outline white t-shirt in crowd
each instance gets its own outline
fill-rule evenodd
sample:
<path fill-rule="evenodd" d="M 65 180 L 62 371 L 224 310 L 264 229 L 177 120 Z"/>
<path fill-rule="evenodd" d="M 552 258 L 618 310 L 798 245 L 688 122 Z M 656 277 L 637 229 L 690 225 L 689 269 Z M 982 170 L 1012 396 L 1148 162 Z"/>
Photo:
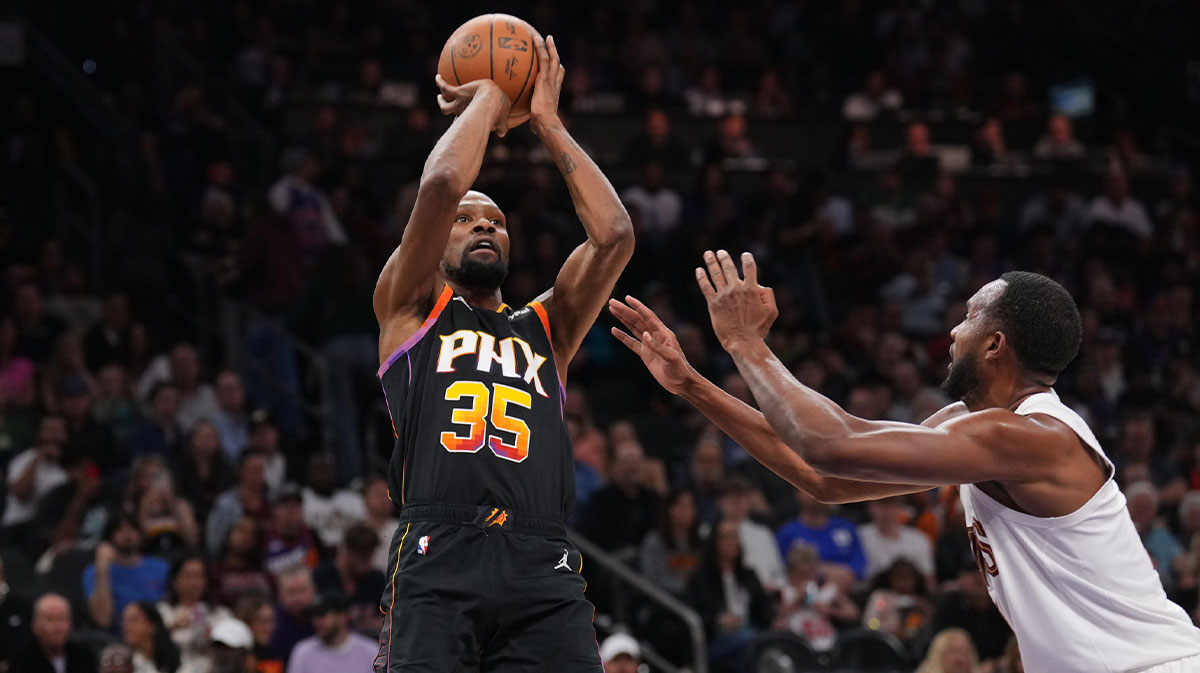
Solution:
<path fill-rule="evenodd" d="M 41 460 L 36 468 L 33 489 L 28 499 L 22 501 L 10 492 L 7 496 L 5 511 L 0 524 L 6 527 L 20 524 L 30 521 L 36 514 L 38 504 L 42 498 L 55 488 L 69 481 L 68 473 L 56 462 Z M 19 479 L 38 454 L 38 448 L 30 448 L 17 455 L 9 464 L 7 483 L 10 489 Z"/>
<path fill-rule="evenodd" d="M 932 546 L 927 536 L 913 528 L 908 526 L 899 526 L 897 538 L 889 538 L 882 535 L 874 523 L 868 523 L 859 527 L 859 536 L 867 561 L 866 577 L 873 577 L 899 559 L 904 558 L 912 562 L 923 575 L 930 576 L 934 573 Z"/>

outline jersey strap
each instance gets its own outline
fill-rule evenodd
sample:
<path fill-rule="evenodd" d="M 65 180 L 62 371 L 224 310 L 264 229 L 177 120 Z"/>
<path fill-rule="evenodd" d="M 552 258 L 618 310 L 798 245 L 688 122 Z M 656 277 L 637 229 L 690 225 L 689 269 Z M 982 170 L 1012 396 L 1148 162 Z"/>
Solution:
<path fill-rule="evenodd" d="M 377 376 L 381 379 L 395 361 L 414 347 L 424 336 L 434 324 L 453 296 L 453 292 L 449 285 L 445 285 L 431 312 L 420 328 L 397 348 L 380 367 Z"/>

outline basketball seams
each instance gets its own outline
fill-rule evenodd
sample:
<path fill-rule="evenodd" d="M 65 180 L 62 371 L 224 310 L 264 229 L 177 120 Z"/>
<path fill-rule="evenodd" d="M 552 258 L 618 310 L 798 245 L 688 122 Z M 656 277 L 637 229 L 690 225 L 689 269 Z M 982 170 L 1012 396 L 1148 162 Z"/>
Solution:
<path fill-rule="evenodd" d="M 495 52 L 494 31 L 495 14 L 491 14 L 489 18 L 489 41 L 488 45 L 489 53 L 489 78 L 494 82 L 495 80 L 494 65 Z"/>
<path fill-rule="evenodd" d="M 452 39 L 447 45 L 450 51 L 451 60 L 451 66 L 456 82 L 456 86 L 460 86 L 462 83 L 457 71 L 455 63 L 455 45 L 453 44 L 454 40 Z"/>
<path fill-rule="evenodd" d="M 537 53 L 533 33 L 529 31 L 528 35 L 531 52 L 531 56 L 529 66 L 525 80 L 519 93 L 512 102 L 512 107 L 518 107 L 528 86 L 534 67 L 537 63 Z"/>

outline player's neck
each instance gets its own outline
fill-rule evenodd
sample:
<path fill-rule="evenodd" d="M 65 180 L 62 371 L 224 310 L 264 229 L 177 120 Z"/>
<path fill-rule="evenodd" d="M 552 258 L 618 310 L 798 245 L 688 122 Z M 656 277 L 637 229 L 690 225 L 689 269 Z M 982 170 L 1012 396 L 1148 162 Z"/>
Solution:
<path fill-rule="evenodd" d="M 459 284 L 453 281 L 446 281 L 456 295 L 462 296 L 469 305 L 493 311 L 499 309 L 503 303 L 501 292 L 499 288 L 489 289 L 470 288 Z"/>
<path fill-rule="evenodd" d="M 974 412 L 991 408 L 999 408 L 1015 410 L 1023 400 L 1031 395 L 1051 390 L 1050 386 L 1023 378 L 1000 384 L 994 384 L 982 391 L 977 395 L 969 395 L 962 400 L 966 405 L 969 411 Z"/>

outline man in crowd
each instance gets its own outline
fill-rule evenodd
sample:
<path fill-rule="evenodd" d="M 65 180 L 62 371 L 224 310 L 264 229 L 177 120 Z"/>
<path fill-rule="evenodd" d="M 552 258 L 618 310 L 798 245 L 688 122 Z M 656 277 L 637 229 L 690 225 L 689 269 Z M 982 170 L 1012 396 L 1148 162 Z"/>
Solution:
<path fill-rule="evenodd" d="M 379 545 L 379 538 L 375 531 L 365 524 L 358 523 L 348 529 L 334 559 L 317 569 L 314 574 L 314 580 L 318 591 L 323 594 L 332 592 L 339 593 L 347 598 L 349 627 L 356 631 L 369 633 L 376 632 L 382 627 L 381 614 L 378 608 L 379 598 L 383 593 L 387 580 L 383 573 L 372 565 L 374 554 Z"/>
<path fill-rule="evenodd" d="M 275 630 L 271 638 L 271 648 L 285 660 L 289 657 L 297 643 L 313 634 L 313 628 L 308 611 L 315 601 L 316 593 L 311 570 L 305 567 L 292 570 L 278 578 L 279 600 L 276 609 L 276 623 Z"/>
<path fill-rule="evenodd" d="M 69 641 L 72 625 L 70 605 L 66 599 L 58 594 L 48 593 L 40 597 L 35 604 L 31 625 L 34 641 L 13 657 L 9 669 L 15 673 L 91 673 L 96 670 L 96 658 L 90 649 Z"/>
<path fill-rule="evenodd" d="M 310 610 L 316 634 L 298 643 L 289 658 L 287 670 L 291 673 L 318 673 L 364 671 L 364 663 L 374 661 L 378 650 L 377 643 L 349 629 L 345 598 L 337 594 L 324 594 Z"/>
<path fill-rule="evenodd" d="M 119 631 L 120 616 L 128 603 L 138 601 L 156 602 L 162 599 L 166 591 L 168 564 L 159 558 L 141 556 L 142 536 L 136 520 L 128 513 L 118 511 L 107 524 L 103 542 L 96 547 L 95 563 L 85 569 L 83 579 L 84 590 L 87 597 L 90 616 L 95 624 L 104 629 Z"/>

